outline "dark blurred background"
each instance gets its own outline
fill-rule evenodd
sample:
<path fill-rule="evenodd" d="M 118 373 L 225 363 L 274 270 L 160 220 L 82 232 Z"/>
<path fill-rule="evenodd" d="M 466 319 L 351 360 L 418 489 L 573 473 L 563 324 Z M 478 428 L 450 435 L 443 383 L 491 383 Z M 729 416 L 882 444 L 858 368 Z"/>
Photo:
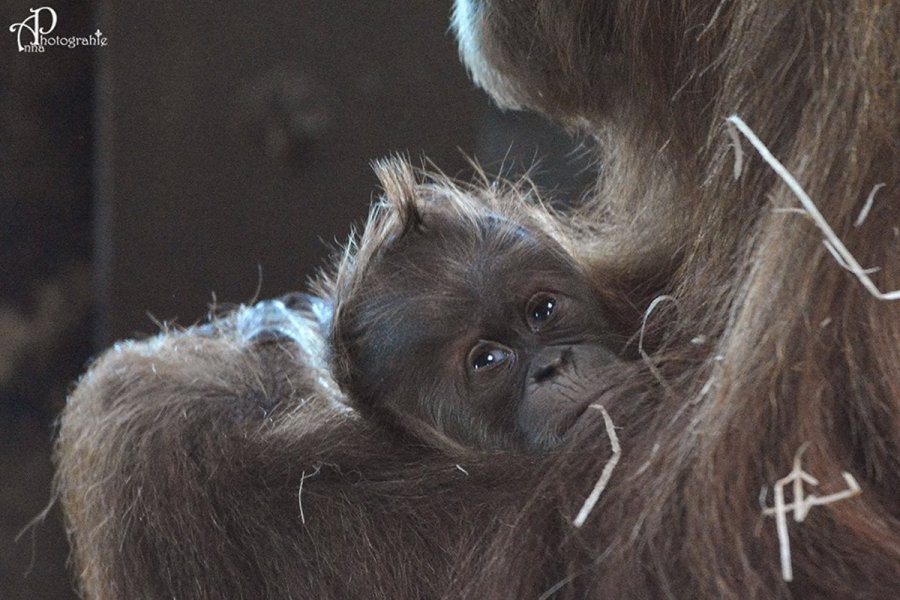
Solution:
<path fill-rule="evenodd" d="M 584 155 L 572 140 L 534 117 L 499 113 L 468 80 L 448 30 L 450 2 L 336 2 L 329 0 L 164 3 L 6 0 L 0 7 L 0 351 L 0 598 L 74 598 L 65 564 L 68 551 L 58 506 L 27 528 L 51 500 L 53 427 L 68 391 L 94 355 L 117 339 L 154 334 L 160 321 L 188 325 L 204 318 L 211 304 L 236 304 L 300 289 L 330 251 L 365 214 L 378 185 L 369 166 L 374 158 L 402 152 L 418 163 L 426 156 L 450 176 L 469 177 L 466 155 L 476 158 L 489 171 L 515 176 L 541 157 L 534 174 L 538 183 L 563 199 L 577 196 L 586 184 Z M 44 52 L 20 52 L 11 25 L 25 21 L 41 4 L 55 9 L 58 23 L 48 37 L 92 36 L 107 40 L 106 47 L 44 46 Z M 45 11 L 41 27 L 51 24 Z"/>

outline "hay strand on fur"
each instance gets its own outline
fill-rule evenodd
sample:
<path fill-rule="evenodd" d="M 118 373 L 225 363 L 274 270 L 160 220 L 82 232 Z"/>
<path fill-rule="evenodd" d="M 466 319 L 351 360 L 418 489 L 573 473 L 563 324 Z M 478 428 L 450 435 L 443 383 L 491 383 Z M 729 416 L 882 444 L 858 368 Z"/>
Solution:
<path fill-rule="evenodd" d="M 667 295 L 661 295 L 654 298 L 644 313 L 642 319 L 638 342 L 638 348 L 640 356 L 650 371 L 663 387 L 670 392 L 670 388 L 648 354 L 644 349 L 643 345 L 646 326 L 649 315 L 653 312 L 660 303 L 664 301 L 669 301 L 676 302 L 674 297 Z"/>
<path fill-rule="evenodd" d="M 726 131 L 729 136 L 735 156 L 733 166 L 733 176 L 734 180 L 738 180 L 742 172 L 744 156 L 742 146 L 736 129 L 730 126 L 726 127 Z"/>
<path fill-rule="evenodd" d="M 602 405 L 594 404 L 590 406 L 601 411 L 604 421 L 607 434 L 609 438 L 612 451 L 612 455 L 607 462 L 594 488 L 584 503 L 573 523 L 576 528 L 580 528 L 584 524 L 600 497 L 608 482 L 611 477 L 613 471 L 618 462 L 621 452 L 619 441 L 614 429 L 614 425 L 606 409 Z"/>
<path fill-rule="evenodd" d="M 790 543 L 787 525 L 787 511 L 793 511 L 794 522 L 803 522 L 812 507 L 830 504 L 859 494 L 862 490 L 855 478 L 849 472 L 842 472 L 847 488 L 839 492 L 823 496 L 813 494 L 805 495 L 804 484 L 816 486 L 820 483 L 817 479 L 802 468 L 802 455 L 808 446 L 805 442 L 795 454 L 792 469 L 789 474 L 774 484 L 774 505 L 770 507 L 763 506 L 763 515 L 775 515 L 779 547 L 780 559 L 783 579 L 789 582 L 793 580 Z M 785 503 L 783 488 L 791 484 L 793 493 L 792 503 Z M 765 487 L 761 496 L 765 497 Z"/>
<path fill-rule="evenodd" d="M 320 471 L 321 465 L 315 467 L 315 470 L 311 473 L 307 475 L 306 471 L 302 471 L 300 482 L 298 488 L 298 501 L 299 509 L 300 513 L 301 523 L 306 524 L 305 514 L 303 509 L 302 496 L 303 486 L 305 479 L 313 477 L 317 475 Z"/>
<path fill-rule="evenodd" d="M 854 223 L 854 227 L 860 227 L 865 221 L 874 203 L 875 196 L 880 189 L 887 185 L 884 183 L 877 183 L 870 192 L 864 205 Z"/>
<path fill-rule="evenodd" d="M 825 237 L 825 241 L 831 246 L 828 250 L 834 250 L 833 256 L 839 256 L 843 261 L 838 263 L 855 275 L 865 288 L 875 297 L 880 300 L 900 300 L 900 289 L 883 293 L 868 276 L 869 271 L 863 268 L 835 233 L 809 196 L 793 176 L 756 135 L 750 127 L 737 115 L 731 115 L 727 120 L 743 134 L 780 178 L 785 182 Z"/>

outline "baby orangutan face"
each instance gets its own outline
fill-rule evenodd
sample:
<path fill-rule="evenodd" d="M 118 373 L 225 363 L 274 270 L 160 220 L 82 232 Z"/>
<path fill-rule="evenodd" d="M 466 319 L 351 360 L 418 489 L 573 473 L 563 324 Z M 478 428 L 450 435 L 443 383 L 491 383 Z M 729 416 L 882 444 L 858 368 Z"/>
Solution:
<path fill-rule="evenodd" d="M 598 293 L 578 265 L 552 238 L 494 215 L 461 215 L 437 206 L 415 215 L 416 220 L 371 257 L 361 281 L 350 297 L 339 303 L 333 339 L 344 356 L 347 375 L 343 384 L 359 409 L 430 444 L 453 449 L 551 448 L 604 389 L 603 371 L 617 361 L 621 343 L 612 330 Z"/>

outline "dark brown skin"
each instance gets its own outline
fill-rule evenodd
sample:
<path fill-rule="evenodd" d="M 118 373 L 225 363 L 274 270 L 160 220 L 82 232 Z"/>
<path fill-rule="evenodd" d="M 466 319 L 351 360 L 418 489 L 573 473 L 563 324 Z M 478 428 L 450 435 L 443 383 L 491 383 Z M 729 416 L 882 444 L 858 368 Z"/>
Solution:
<path fill-rule="evenodd" d="M 504 200 L 498 214 L 562 245 L 596 289 L 628 299 L 649 274 L 660 274 L 668 296 L 646 320 L 657 337 L 645 360 L 620 363 L 595 392 L 615 423 L 622 454 L 599 500 L 580 529 L 572 524 L 612 453 L 600 411 L 586 410 L 551 452 L 482 451 L 464 459 L 405 441 L 347 407 L 330 374 L 345 378 L 347 364 L 323 362 L 325 341 L 313 314 L 283 313 L 278 336 L 249 336 L 238 315 L 217 322 L 210 332 L 173 332 L 104 353 L 82 379 L 60 421 L 58 490 L 71 528 L 75 571 L 84 594 L 92 598 L 722 598 L 893 598 L 900 587 L 900 343 L 898 304 L 873 297 L 830 256 L 811 220 L 788 210 L 798 204 L 781 179 L 746 146 L 738 178 L 724 119 L 737 112 L 798 179 L 841 240 L 884 291 L 900 288 L 900 110 L 900 4 L 892 0 L 824 3 L 817 0 L 733 2 L 714 0 L 478 0 L 461 29 L 461 38 L 479 40 L 465 52 L 466 62 L 496 98 L 537 110 L 596 137 L 599 165 L 597 190 L 574 219 Z M 861 495 L 812 509 L 802 524 L 788 516 L 794 581 L 783 581 L 773 518 L 762 515 L 758 494 L 789 472 L 795 453 L 806 444 L 803 467 L 820 480 L 819 495 L 842 490 L 842 470 L 859 480 Z M 398 169 L 381 171 L 386 198 L 421 196 L 421 191 Z M 367 239 L 344 265 L 363 271 L 384 239 Z M 359 279 L 339 267 L 330 298 L 351 296 Z M 884 182 L 866 221 L 854 224 L 873 186 Z M 472 186 L 489 207 L 497 191 Z M 459 195 L 459 190 L 439 182 L 433 193 Z"/>
<path fill-rule="evenodd" d="M 338 362 L 344 362 L 347 372 L 341 383 L 353 405 L 387 426 L 445 450 L 552 448 L 604 388 L 604 374 L 619 361 L 625 336 L 613 328 L 614 318 L 580 265 L 554 240 L 479 206 L 476 201 L 452 208 L 453 195 L 423 205 L 392 208 L 414 213 L 394 218 L 397 222 L 416 221 L 404 231 L 390 235 L 348 297 L 337 296 L 338 319 L 331 333 Z M 470 211 L 468 219 L 459 218 L 457 211 Z"/>

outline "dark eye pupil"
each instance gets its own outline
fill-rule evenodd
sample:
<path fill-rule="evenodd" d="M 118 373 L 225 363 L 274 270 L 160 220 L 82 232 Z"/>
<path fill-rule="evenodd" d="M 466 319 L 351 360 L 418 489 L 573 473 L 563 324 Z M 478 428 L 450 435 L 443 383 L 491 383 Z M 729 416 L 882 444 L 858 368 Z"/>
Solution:
<path fill-rule="evenodd" d="M 548 297 L 539 301 L 533 309 L 531 316 L 534 321 L 538 322 L 542 322 L 548 319 L 551 315 L 555 307 L 556 300 Z"/>
<path fill-rule="evenodd" d="M 484 352 L 478 355 L 475 360 L 473 365 L 476 370 L 490 366 L 497 363 L 500 359 L 497 355 L 496 351 L 487 351 L 489 352 Z"/>
<path fill-rule="evenodd" d="M 501 363 L 508 358 L 509 354 L 508 351 L 495 347 L 479 352 L 472 361 L 472 367 L 476 370 L 492 367 Z"/>

